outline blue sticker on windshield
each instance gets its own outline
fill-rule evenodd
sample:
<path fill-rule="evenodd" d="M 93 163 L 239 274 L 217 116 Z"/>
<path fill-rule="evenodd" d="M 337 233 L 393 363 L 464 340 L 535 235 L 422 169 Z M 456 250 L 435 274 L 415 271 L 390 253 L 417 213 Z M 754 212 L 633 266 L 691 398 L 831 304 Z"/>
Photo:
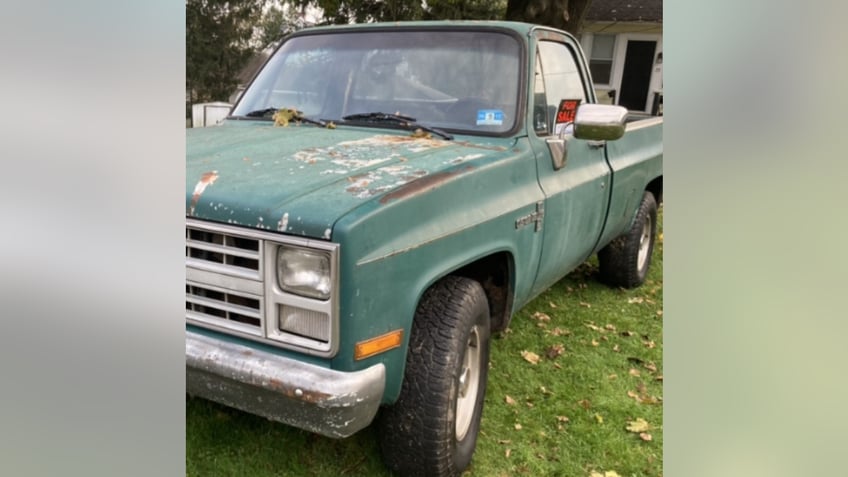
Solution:
<path fill-rule="evenodd" d="M 504 117 L 504 113 L 500 110 L 495 110 L 478 110 L 477 115 L 476 125 L 503 125 Z"/>

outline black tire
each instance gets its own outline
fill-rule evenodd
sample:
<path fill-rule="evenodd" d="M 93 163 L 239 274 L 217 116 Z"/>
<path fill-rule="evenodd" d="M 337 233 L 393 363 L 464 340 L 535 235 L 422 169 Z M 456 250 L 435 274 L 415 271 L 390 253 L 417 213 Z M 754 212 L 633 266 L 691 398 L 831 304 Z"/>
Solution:
<path fill-rule="evenodd" d="M 652 193 L 646 191 L 643 195 L 642 202 L 637 210 L 635 218 L 631 227 L 626 233 L 616 238 L 598 253 L 601 280 L 608 285 L 627 288 L 634 288 L 643 284 L 647 276 L 656 237 L 657 219 L 657 203 Z"/>
<path fill-rule="evenodd" d="M 459 476 L 470 463 L 476 444 L 484 402 L 489 357 L 490 321 L 488 302 L 483 289 L 478 282 L 466 278 L 449 276 L 432 286 L 424 295 L 416 311 L 411 331 L 405 374 L 399 399 L 393 406 L 382 409 L 379 420 L 379 438 L 383 458 L 387 466 L 401 476 Z"/>

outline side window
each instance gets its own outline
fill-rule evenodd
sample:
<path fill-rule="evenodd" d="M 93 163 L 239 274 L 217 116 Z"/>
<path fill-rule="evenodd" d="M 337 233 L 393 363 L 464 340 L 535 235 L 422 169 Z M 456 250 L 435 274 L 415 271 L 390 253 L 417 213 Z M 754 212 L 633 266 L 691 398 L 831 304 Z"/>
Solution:
<path fill-rule="evenodd" d="M 547 110 L 547 133 L 557 133 L 557 125 L 562 125 L 572 120 L 577 106 L 586 100 L 586 95 L 583 82 L 572 52 L 565 44 L 548 41 L 541 41 L 538 45 L 537 70 L 537 77 L 539 57 L 541 61 L 541 66 Z M 535 107 L 534 109 L 534 124 L 535 120 Z"/>

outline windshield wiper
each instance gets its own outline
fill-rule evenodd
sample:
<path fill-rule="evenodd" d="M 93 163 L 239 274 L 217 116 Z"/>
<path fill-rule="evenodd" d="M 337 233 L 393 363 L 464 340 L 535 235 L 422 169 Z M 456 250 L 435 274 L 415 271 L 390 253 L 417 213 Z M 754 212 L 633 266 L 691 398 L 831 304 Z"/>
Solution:
<path fill-rule="evenodd" d="M 415 118 L 399 114 L 395 114 L 378 112 L 372 112 L 370 113 L 361 113 L 344 116 L 342 119 L 346 121 L 376 122 L 386 122 L 395 124 L 409 130 L 414 130 L 418 129 L 438 135 L 447 140 L 453 140 L 453 135 L 439 129 L 417 123 Z"/>
<path fill-rule="evenodd" d="M 341 119 L 348 120 L 380 121 L 416 122 L 416 118 L 395 113 L 396 114 L 377 112 L 372 112 L 370 113 L 359 113 L 345 116 Z"/>
<path fill-rule="evenodd" d="M 324 120 L 318 119 L 313 119 L 305 116 L 299 111 L 295 111 L 295 113 L 292 117 L 291 120 L 317 125 L 326 128 L 327 124 Z M 248 117 L 264 118 L 272 116 L 280 110 L 280 108 L 266 108 L 249 112 L 243 116 Z"/>

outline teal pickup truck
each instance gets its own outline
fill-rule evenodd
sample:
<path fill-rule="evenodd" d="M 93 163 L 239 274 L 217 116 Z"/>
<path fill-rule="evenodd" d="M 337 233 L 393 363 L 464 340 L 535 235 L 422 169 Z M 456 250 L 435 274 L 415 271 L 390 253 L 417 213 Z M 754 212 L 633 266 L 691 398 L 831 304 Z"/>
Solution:
<path fill-rule="evenodd" d="M 602 278 L 612 286 L 637 287 L 645 280 L 656 233 L 657 208 L 662 199 L 662 117 L 630 117 L 622 107 L 597 104 L 587 62 L 574 36 L 550 28 L 511 22 L 417 22 L 312 28 L 288 36 L 255 77 L 221 126 L 186 131 L 186 392 L 329 437 L 346 437 L 375 422 L 385 463 L 401 475 L 456 476 L 469 465 L 480 429 L 492 332 L 506 329 L 514 312 L 597 252 Z"/>

